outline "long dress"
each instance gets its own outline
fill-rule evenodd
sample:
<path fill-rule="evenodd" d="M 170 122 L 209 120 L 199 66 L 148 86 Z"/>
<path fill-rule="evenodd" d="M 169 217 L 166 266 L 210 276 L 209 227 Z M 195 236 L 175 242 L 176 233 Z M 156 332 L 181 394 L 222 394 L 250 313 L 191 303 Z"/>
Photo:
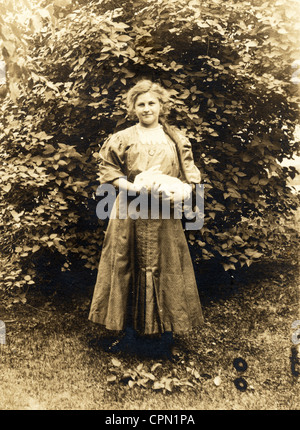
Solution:
<path fill-rule="evenodd" d="M 130 326 L 142 334 L 155 334 L 171 331 L 175 333 L 186 332 L 203 323 L 203 316 L 192 263 L 186 239 L 180 219 L 132 219 L 129 215 L 126 219 L 110 218 L 103 245 L 94 292 L 88 320 L 104 325 L 107 329 L 118 331 Z M 159 142 L 151 140 L 151 134 L 141 134 L 141 128 L 137 124 L 111 136 L 102 147 L 100 153 L 100 183 L 108 183 L 125 176 L 130 182 L 134 181 L 136 175 L 153 166 L 159 165 L 162 172 L 168 175 L 181 178 L 186 182 L 200 182 L 200 174 L 193 161 L 190 143 L 183 135 L 177 132 L 179 151 L 172 139 L 160 128 L 157 134 L 162 137 Z M 117 197 L 113 211 L 119 206 L 119 197 Z"/>

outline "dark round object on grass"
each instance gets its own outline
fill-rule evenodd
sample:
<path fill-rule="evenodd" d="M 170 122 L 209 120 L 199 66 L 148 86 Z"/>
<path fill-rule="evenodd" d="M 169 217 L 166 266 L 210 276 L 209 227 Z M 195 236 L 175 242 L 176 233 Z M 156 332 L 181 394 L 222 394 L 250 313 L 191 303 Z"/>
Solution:
<path fill-rule="evenodd" d="M 245 379 L 243 378 L 236 378 L 234 381 L 235 386 L 238 390 L 243 392 L 247 390 L 247 383 Z"/>
<path fill-rule="evenodd" d="M 244 359 L 239 357 L 240 358 L 235 358 L 233 361 L 233 365 L 237 371 L 242 372 L 246 371 L 248 367 L 247 363 Z"/>

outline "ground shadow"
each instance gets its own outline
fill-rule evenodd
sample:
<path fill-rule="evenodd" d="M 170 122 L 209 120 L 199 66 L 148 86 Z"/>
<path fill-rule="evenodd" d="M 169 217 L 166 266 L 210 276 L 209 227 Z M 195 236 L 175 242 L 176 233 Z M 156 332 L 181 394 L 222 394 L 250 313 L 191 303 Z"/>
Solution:
<path fill-rule="evenodd" d="M 208 306 L 212 302 L 217 302 L 235 297 L 243 294 L 247 288 L 255 289 L 265 280 L 269 280 L 273 279 L 275 275 L 274 268 L 274 263 L 276 266 L 276 276 L 289 270 L 293 272 L 295 268 L 290 261 L 285 260 L 279 261 L 273 261 L 260 261 L 253 263 L 250 267 L 245 266 L 236 270 L 231 270 L 225 271 L 219 262 L 204 262 L 200 264 L 194 264 L 195 275 L 202 306 Z"/>
<path fill-rule="evenodd" d="M 281 262 L 267 261 L 261 261 L 253 264 L 249 267 L 245 266 L 234 271 L 232 270 L 225 271 L 219 261 L 213 261 L 194 263 L 194 270 L 200 298 L 203 307 L 209 307 L 211 304 L 242 295 L 247 288 L 251 287 L 252 289 L 259 285 L 264 279 L 271 279 L 274 275 L 274 262 L 276 265 L 276 273 L 284 272 L 288 269 L 290 262 L 284 260 Z M 92 297 L 97 274 L 97 270 L 92 271 L 81 269 L 66 272 L 52 271 L 47 284 L 42 284 L 35 288 L 31 293 L 31 298 L 34 302 L 36 293 L 38 293 L 46 299 L 52 301 L 58 309 L 70 309 L 70 305 L 75 301 L 78 304 L 85 302 L 86 309 L 89 307 Z"/>
<path fill-rule="evenodd" d="M 122 334 L 110 334 L 102 333 L 97 336 L 93 335 L 89 335 L 88 343 L 89 347 L 97 352 L 103 351 L 118 356 L 136 357 L 140 359 L 142 357 L 150 359 L 166 359 L 174 361 L 180 357 L 172 353 L 172 348 L 166 344 L 157 336 L 138 336 L 134 339 L 129 340 Z"/>

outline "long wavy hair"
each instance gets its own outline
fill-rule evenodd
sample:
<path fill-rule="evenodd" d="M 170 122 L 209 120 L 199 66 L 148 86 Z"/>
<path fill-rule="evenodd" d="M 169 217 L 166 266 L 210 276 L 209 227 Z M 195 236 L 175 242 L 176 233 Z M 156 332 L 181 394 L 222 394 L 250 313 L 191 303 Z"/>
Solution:
<path fill-rule="evenodd" d="M 166 119 L 169 112 L 170 95 L 169 95 L 168 91 L 164 88 L 158 83 L 153 82 L 147 79 L 142 79 L 128 91 L 126 99 L 129 119 L 133 119 L 136 118 L 135 111 L 135 104 L 138 96 L 148 92 L 152 92 L 158 98 L 161 107 L 160 112 L 160 118 L 163 123 Z"/>

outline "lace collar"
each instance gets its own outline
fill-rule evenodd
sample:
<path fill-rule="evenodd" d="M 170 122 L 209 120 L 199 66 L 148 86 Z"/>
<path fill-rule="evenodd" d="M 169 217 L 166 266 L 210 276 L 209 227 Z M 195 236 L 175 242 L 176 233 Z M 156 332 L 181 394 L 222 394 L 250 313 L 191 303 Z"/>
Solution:
<path fill-rule="evenodd" d="M 167 138 L 165 133 L 161 124 L 154 128 L 147 128 L 142 126 L 138 123 L 136 126 L 137 132 L 139 136 L 140 140 L 142 144 L 154 145 L 161 144 L 167 144 Z"/>

